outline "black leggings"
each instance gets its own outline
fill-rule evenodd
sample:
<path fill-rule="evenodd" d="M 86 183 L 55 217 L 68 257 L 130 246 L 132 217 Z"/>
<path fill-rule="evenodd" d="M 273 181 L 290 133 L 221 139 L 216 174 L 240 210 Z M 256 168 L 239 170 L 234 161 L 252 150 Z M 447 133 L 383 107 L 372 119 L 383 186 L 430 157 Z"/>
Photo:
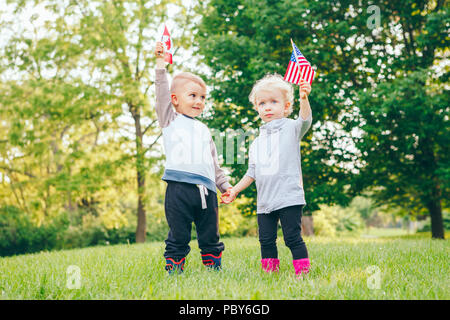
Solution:
<path fill-rule="evenodd" d="M 306 246 L 301 236 L 301 221 L 303 205 L 297 205 L 280 209 L 267 214 L 257 214 L 259 233 L 259 239 L 261 247 L 261 256 L 263 259 L 268 258 L 278 258 L 278 253 L 276 244 L 277 234 L 278 220 L 280 220 L 285 243 L 286 245 L 291 251 L 294 260 L 299 259 L 308 258 L 308 254 Z"/>

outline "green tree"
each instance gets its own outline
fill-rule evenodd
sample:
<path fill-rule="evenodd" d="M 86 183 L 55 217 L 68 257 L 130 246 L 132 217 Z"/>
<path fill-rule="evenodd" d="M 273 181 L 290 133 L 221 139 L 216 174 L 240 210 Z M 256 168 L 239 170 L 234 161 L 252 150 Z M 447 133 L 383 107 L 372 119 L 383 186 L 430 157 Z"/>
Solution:
<path fill-rule="evenodd" d="M 360 159 L 365 163 L 358 176 L 354 179 L 353 188 L 357 191 L 372 186 L 378 204 L 386 204 L 392 207 L 400 207 L 402 212 L 415 215 L 427 213 L 431 216 L 432 238 L 444 238 L 442 207 L 448 208 L 449 189 L 449 161 L 447 155 L 450 150 L 448 118 L 449 110 L 449 96 L 444 84 L 448 81 L 448 68 L 444 67 L 445 51 L 448 50 L 449 12 L 448 6 L 444 6 L 444 1 L 408 1 L 401 4 L 388 2 L 384 3 L 381 11 L 383 15 L 382 24 L 373 37 L 374 41 L 381 41 L 384 45 L 372 53 L 385 58 L 379 60 L 382 69 L 375 73 L 376 78 L 372 86 L 358 92 L 355 102 L 359 110 L 343 121 L 348 123 L 348 128 L 359 127 L 363 132 L 359 138 L 355 138 L 356 145 L 361 153 Z"/>
<path fill-rule="evenodd" d="M 431 216 L 432 238 L 444 238 L 442 211 L 443 206 L 448 208 L 450 171 L 449 161 L 447 156 L 450 152 L 450 132 L 448 124 L 449 104 L 448 94 L 442 86 L 432 82 L 431 76 L 425 71 L 418 71 L 379 85 L 374 89 L 361 94 L 358 104 L 362 118 L 357 120 L 364 132 L 356 145 L 363 153 L 362 159 L 366 162 L 359 175 L 355 180 L 354 187 L 360 189 L 376 185 L 375 194 L 378 203 L 402 208 L 406 214 L 423 215 L 425 211 Z"/>
<path fill-rule="evenodd" d="M 160 134 L 153 108 L 151 104 L 154 62 L 153 52 L 158 30 L 166 19 L 168 10 L 178 10 L 177 22 L 186 21 L 191 17 L 178 0 L 156 1 L 37 1 L 22 1 L 12 4 L 16 14 L 45 7 L 52 18 L 28 33 L 18 32 L 12 29 L 12 35 L 3 49 L 4 57 L 0 70 L 2 74 L 1 121 L 1 130 L 6 132 L 7 139 L 2 142 L 0 160 L 3 186 L 13 189 L 15 204 L 26 210 L 31 198 L 38 202 L 53 197 L 52 209 L 58 211 L 65 202 L 69 208 L 80 205 L 108 210 L 118 202 L 123 192 L 135 192 L 137 204 L 136 242 L 144 242 L 146 234 L 146 209 L 149 203 L 148 175 L 160 173 L 156 170 L 162 154 L 157 147 Z M 119 189 L 126 186 L 130 167 L 134 167 L 136 191 Z M 181 47 L 187 43 L 190 23 L 184 23 L 186 27 L 178 37 L 177 46 Z M 37 212 L 46 211 L 41 207 L 36 207 Z M 40 15 L 34 14 L 33 19 L 38 20 Z M 110 188 L 114 188 L 117 192 L 110 192 Z M 5 23 L 1 28 L 9 28 Z"/>
<path fill-rule="evenodd" d="M 88 53 L 88 60 L 91 67 L 102 75 L 101 80 L 121 106 L 124 112 L 128 112 L 133 120 L 134 130 L 130 132 L 130 138 L 126 135 L 122 138 L 128 148 L 127 152 L 133 157 L 136 175 L 137 195 L 137 219 L 136 242 L 144 242 L 146 233 L 146 217 L 145 204 L 147 195 L 146 176 L 150 164 L 145 155 L 157 141 L 158 137 L 148 147 L 144 145 L 144 134 L 151 134 L 156 122 L 153 111 L 148 105 L 147 92 L 152 83 L 148 72 L 153 60 L 151 43 L 154 42 L 154 33 L 149 36 L 146 32 L 149 27 L 159 25 L 164 15 L 164 6 L 151 4 L 149 7 L 144 1 L 82 1 L 77 4 L 83 14 L 79 24 L 81 39 L 84 51 Z M 134 146 L 129 145 L 130 140 L 134 142 Z"/>
<path fill-rule="evenodd" d="M 293 39 L 317 71 L 310 98 L 313 115 L 313 130 L 309 131 L 302 146 L 302 167 L 309 210 L 317 210 L 320 203 L 347 205 L 350 198 L 371 187 L 383 204 L 408 205 L 420 198 L 421 206 L 427 207 L 436 227 L 432 237 L 444 237 L 440 221 L 442 202 L 448 194 L 448 164 L 442 155 L 448 154 L 447 143 L 448 102 L 441 84 L 447 81 L 449 72 L 433 73 L 432 77 L 425 76 L 445 58 L 444 50 L 448 47 L 448 8 L 443 1 L 369 1 L 363 4 L 359 1 L 296 1 L 212 0 L 198 7 L 204 14 L 197 36 L 200 54 L 211 69 L 212 95 L 217 104 L 210 117 L 210 124 L 222 130 L 243 128 L 248 130 L 257 128 L 256 114 L 247 100 L 252 84 L 266 73 L 284 74 L 291 51 L 289 38 Z M 412 94 L 406 89 L 407 83 L 423 95 L 419 98 L 415 95 L 415 117 L 400 119 L 411 120 L 421 131 L 422 147 L 418 147 L 420 165 L 421 179 L 427 181 L 426 195 L 420 196 L 423 185 L 413 182 L 419 180 L 404 172 L 403 166 L 393 166 L 393 161 L 402 162 L 404 154 L 396 149 L 396 144 L 384 138 L 385 146 L 391 152 L 382 152 L 371 142 L 386 136 L 383 132 L 392 132 L 390 124 L 379 119 L 373 123 L 374 113 L 379 114 L 381 102 L 384 107 L 384 114 L 400 114 L 413 106 L 408 101 Z M 232 168 L 234 177 L 241 177 L 247 168 L 234 162 Z M 402 139 L 413 134 L 409 129 L 395 135 Z M 397 184 L 398 189 L 408 183 L 404 193 L 393 188 Z M 254 189 L 245 194 L 254 198 Z M 422 70 L 422 80 L 418 80 L 418 70 Z M 431 88 L 420 88 L 427 83 Z"/>
<path fill-rule="evenodd" d="M 124 141 L 131 140 L 134 145 L 129 151 L 133 158 L 136 172 L 137 198 L 137 219 L 136 242 L 144 242 L 146 234 L 146 206 L 148 194 L 147 190 L 146 175 L 160 158 L 149 156 L 161 135 L 157 122 L 154 110 L 149 104 L 148 92 L 153 83 L 150 76 L 153 72 L 154 66 L 154 44 L 160 35 L 156 34 L 158 27 L 162 25 L 167 16 L 169 4 L 176 5 L 181 9 L 177 21 L 184 24 L 184 33 L 178 35 L 178 47 L 185 45 L 190 31 L 188 22 L 190 15 L 178 0 L 153 2 L 132 0 L 134 1 L 82 1 L 77 3 L 83 15 L 79 25 L 83 48 L 88 54 L 89 65 L 93 68 L 92 72 L 99 72 L 108 90 L 121 105 L 124 112 L 128 112 L 133 120 L 134 129 L 131 138 L 123 137 Z M 146 135 L 153 137 L 152 141 L 145 143 L 144 139 Z"/>
<path fill-rule="evenodd" d="M 197 34 L 198 50 L 199 55 L 204 57 L 203 62 L 212 70 L 208 79 L 212 86 L 212 97 L 215 102 L 214 108 L 207 119 L 211 127 L 224 131 L 233 130 L 239 134 L 241 128 L 251 139 L 259 125 L 257 112 L 252 109 L 248 96 L 254 83 L 268 73 L 278 73 L 284 75 L 292 50 L 289 38 L 293 39 L 317 71 L 316 78 L 312 86 L 312 92 L 309 99 L 313 110 L 313 130 L 308 131 L 302 142 L 302 167 L 304 184 L 308 205 L 305 209 L 307 214 L 319 209 L 320 203 L 347 205 L 351 199 L 344 191 L 351 175 L 351 168 L 347 165 L 355 160 L 355 154 L 342 143 L 342 137 L 333 130 L 333 121 L 337 122 L 339 114 L 349 107 L 344 103 L 354 88 L 348 81 L 351 68 L 347 65 L 352 62 L 342 55 L 334 54 L 337 44 L 327 44 L 330 36 L 321 37 L 322 27 L 320 20 L 328 20 L 346 11 L 343 9 L 337 13 L 329 12 L 330 6 L 319 2 L 309 3 L 305 1 L 254 1 L 248 0 L 236 1 L 214 0 L 199 6 L 199 11 L 203 12 L 203 17 Z M 236 152 L 236 159 L 226 161 L 232 169 L 232 174 L 235 179 L 242 177 L 247 168 Z M 343 42 L 356 32 L 349 27 L 356 21 L 348 21 L 338 26 L 332 33 L 336 35 L 342 31 L 342 38 L 332 38 Z M 254 185 L 243 192 L 246 196 L 256 200 Z M 296 98 L 293 115 L 298 115 L 298 90 L 295 90 Z M 322 16 L 312 16 L 312 8 L 323 11 Z M 247 212 L 254 211 L 255 201 L 252 208 L 246 208 Z M 313 137 L 314 131 L 321 134 Z M 357 80 L 364 81 L 362 76 Z"/>
<path fill-rule="evenodd" d="M 93 160 L 86 166 L 85 158 L 94 158 L 103 151 L 97 139 L 107 126 L 107 119 L 102 118 L 102 113 L 112 107 L 100 98 L 103 94 L 101 90 L 84 82 L 81 78 L 70 74 L 81 58 L 79 44 L 75 40 L 76 34 L 61 31 L 63 19 L 55 19 L 52 36 L 39 36 L 46 26 L 35 26 L 32 32 L 11 23 L 3 27 L 3 31 L 9 31 L 12 35 L 2 49 L 0 110 L 1 128 L 5 138 L 0 145 L 0 168 L 2 173 L 3 185 L 10 195 L 2 199 L 2 204 L 13 204 L 32 216 L 34 222 L 41 223 L 45 218 L 55 216 L 61 209 L 74 210 L 81 198 L 100 189 L 102 185 L 99 181 L 105 180 L 112 173 L 108 169 L 113 161 L 109 158 L 105 162 Z M 18 4 L 15 13 L 18 17 L 22 9 Z M 33 15 L 32 22 L 37 20 L 37 15 Z"/>

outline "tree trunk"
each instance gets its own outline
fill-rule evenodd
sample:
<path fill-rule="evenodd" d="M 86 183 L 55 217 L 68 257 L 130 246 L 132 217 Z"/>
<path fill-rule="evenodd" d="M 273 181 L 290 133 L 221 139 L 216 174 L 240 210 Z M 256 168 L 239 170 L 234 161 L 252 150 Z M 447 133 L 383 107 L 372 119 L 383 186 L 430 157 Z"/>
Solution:
<path fill-rule="evenodd" d="M 441 202 L 442 195 L 439 182 L 439 178 L 435 175 L 436 169 L 438 168 L 437 161 L 437 157 L 433 151 L 434 143 L 430 136 L 426 136 L 422 141 L 419 140 L 420 147 L 422 154 L 422 158 L 420 162 L 421 167 L 429 172 L 429 181 L 431 182 L 424 190 L 423 202 L 428 209 L 431 219 L 431 228 L 432 238 L 437 239 L 445 239 Z"/>
<path fill-rule="evenodd" d="M 302 236 L 312 236 L 314 235 L 313 222 L 313 217 L 312 215 L 308 215 L 306 216 L 302 216 L 302 221 L 301 225 L 302 229 L 302 233 L 301 231 Z"/>
<path fill-rule="evenodd" d="M 444 227 L 443 224 L 442 209 L 441 205 L 440 200 L 436 200 L 434 201 L 430 201 L 428 204 L 428 209 L 430 213 L 431 219 L 431 226 L 432 238 L 441 239 L 445 239 Z"/>
<path fill-rule="evenodd" d="M 141 243 L 145 242 L 146 238 L 146 213 L 144 205 L 145 185 L 145 176 L 138 170 L 137 174 L 138 186 L 138 201 L 137 218 L 136 241 L 137 243 Z"/>
<path fill-rule="evenodd" d="M 136 166 L 137 188 L 138 199 L 137 214 L 136 243 L 141 243 L 145 242 L 146 238 L 146 211 L 144 206 L 145 202 L 146 187 L 145 178 L 145 174 L 144 155 L 142 143 L 143 139 L 143 134 L 140 121 L 140 114 L 138 108 L 133 106 L 129 104 L 131 113 L 133 117 L 135 124 L 135 128 L 136 136 L 135 140 L 136 144 Z"/>

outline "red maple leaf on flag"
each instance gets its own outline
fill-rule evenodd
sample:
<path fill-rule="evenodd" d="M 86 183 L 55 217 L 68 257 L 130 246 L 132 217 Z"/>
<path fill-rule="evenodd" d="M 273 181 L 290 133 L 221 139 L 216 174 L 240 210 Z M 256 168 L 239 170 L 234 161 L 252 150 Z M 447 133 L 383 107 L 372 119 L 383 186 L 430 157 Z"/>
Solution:
<path fill-rule="evenodd" d="M 164 44 L 166 53 L 165 54 L 165 61 L 172 65 L 173 62 L 172 58 L 173 56 L 173 52 L 172 47 L 173 47 L 171 38 L 170 34 L 166 25 L 165 25 L 163 34 L 161 40 L 161 41 Z"/>

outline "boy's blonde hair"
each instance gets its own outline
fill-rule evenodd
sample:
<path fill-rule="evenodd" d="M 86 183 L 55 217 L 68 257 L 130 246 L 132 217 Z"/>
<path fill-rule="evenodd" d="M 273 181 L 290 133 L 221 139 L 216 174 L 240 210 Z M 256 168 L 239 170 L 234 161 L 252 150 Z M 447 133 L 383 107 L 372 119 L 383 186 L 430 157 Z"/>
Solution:
<path fill-rule="evenodd" d="M 283 95 L 286 102 L 290 102 L 290 108 L 285 112 L 285 116 L 289 116 L 292 113 L 293 109 L 294 93 L 291 84 L 283 80 L 283 78 L 281 75 L 274 73 L 276 74 L 268 74 L 259 80 L 255 83 L 249 96 L 249 100 L 257 111 L 256 99 L 258 92 L 262 90 L 270 90 L 277 89 L 281 91 Z"/>
<path fill-rule="evenodd" d="M 199 84 L 202 88 L 207 89 L 206 85 L 202 78 L 192 73 L 188 72 L 183 72 L 178 74 L 173 78 L 170 90 L 171 93 L 176 93 L 177 90 L 185 83 L 189 81 Z"/>

